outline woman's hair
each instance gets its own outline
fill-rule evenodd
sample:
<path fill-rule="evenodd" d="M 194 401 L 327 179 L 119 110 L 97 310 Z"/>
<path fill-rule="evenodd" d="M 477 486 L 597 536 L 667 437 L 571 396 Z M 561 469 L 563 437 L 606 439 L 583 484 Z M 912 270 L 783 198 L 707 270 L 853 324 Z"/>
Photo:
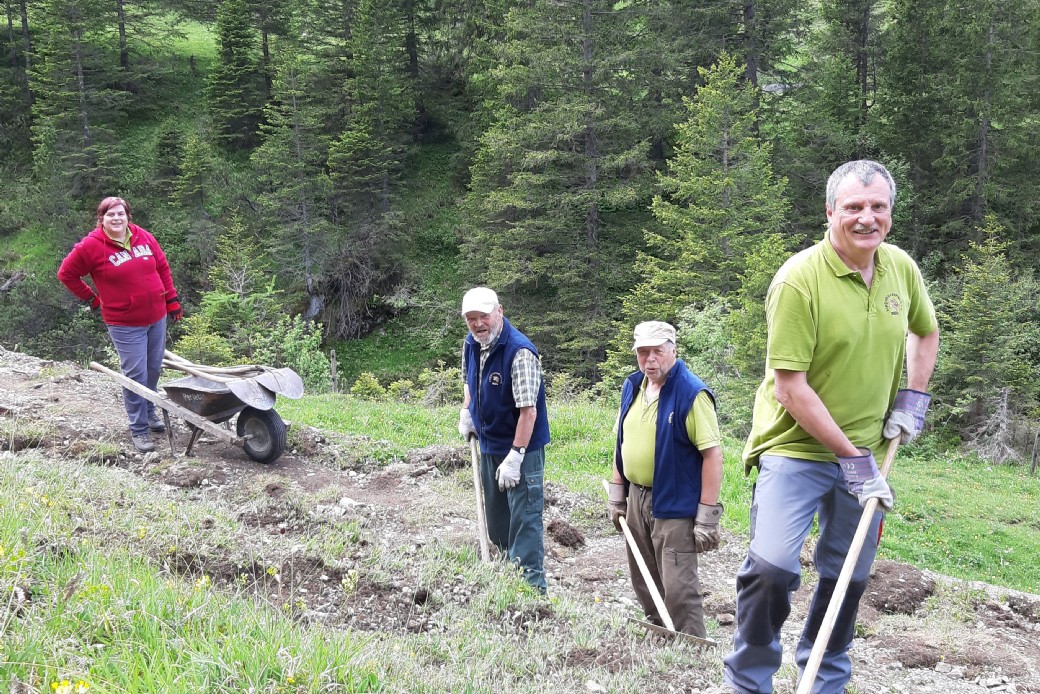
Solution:
<path fill-rule="evenodd" d="M 97 221 L 99 225 L 107 211 L 118 205 L 123 205 L 126 212 L 128 220 L 131 218 L 131 208 L 129 203 L 124 199 L 120 197 L 111 196 L 103 199 L 99 205 L 97 211 Z"/>

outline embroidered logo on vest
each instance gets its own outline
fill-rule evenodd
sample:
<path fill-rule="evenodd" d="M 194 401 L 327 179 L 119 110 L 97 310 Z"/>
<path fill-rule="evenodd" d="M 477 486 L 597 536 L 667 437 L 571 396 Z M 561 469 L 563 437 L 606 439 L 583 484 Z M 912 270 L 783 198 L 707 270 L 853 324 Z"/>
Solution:
<path fill-rule="evenodd" d="M 500 386 L 502 383 L 502 376 L 499 372 L 495 372 L 489 375 L 489 384 L 493 386 Z"/>

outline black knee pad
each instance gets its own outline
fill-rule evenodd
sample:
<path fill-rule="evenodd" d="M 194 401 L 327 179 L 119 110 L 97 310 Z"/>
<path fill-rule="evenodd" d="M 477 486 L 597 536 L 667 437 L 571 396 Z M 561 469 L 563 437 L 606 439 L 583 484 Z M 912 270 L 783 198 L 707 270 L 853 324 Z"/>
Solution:
<path fill-rule="evenodd" d="M 853 640 L 858 606 L 867 585 L 867 580 L 850 582 L 827 645 L 826 652 L 842 652 L 847 649 Z M 807 620 L 801 638 L 808 643 L 814 643 L 836 587 L 836 579 L 826 579 L 820 578 L 811 603 Z"/>
<path fill-rule="evenodd" d="M 772 643 L 790 612 L 790 592 L 797 589 L 800 582 L 799 575 L 779 568 L 749 553 L 737 577 L 737 627 L 744 641 L 753 646 L 764 646 Z"/>

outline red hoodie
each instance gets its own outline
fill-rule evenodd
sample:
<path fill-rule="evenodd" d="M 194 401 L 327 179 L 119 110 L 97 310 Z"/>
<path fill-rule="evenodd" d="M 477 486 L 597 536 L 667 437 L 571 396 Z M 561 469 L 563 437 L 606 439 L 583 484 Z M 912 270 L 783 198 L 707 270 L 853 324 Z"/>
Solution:
<path fill-rule="evenodd" d="M 100 298 L 103 321 L 109 325 L 139 327 L 151 325 L 167 314 L 167 299 L 175 297 L 176 293 L 167 259 L 156 239 L 146 230 L 130 222 L 129 227 L 131 248 L 127 250 L 109 238 L 99 226 L 78 242 L 62 263 L 57 274 L 59 280 L 79 299 L 90 303 L 96 295 Z M 88 275 L 93 282 L 96 292 L 83 280 Z"/>

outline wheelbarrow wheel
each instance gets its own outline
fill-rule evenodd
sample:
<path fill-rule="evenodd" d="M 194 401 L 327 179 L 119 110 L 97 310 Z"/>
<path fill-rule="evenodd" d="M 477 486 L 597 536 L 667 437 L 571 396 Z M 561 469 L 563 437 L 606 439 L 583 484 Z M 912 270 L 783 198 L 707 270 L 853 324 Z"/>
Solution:
<path fill-rule="evenodd" d="M 286 425 L 274 409 L 260 410 L 250 407 L 245 407 L 238 416 L 236 430 L 239 437 L 251 436 L 243 444 L 245 452 L 254 461 L 265 464 L 272 462 L 281 456 L 286 446 Z"/>

